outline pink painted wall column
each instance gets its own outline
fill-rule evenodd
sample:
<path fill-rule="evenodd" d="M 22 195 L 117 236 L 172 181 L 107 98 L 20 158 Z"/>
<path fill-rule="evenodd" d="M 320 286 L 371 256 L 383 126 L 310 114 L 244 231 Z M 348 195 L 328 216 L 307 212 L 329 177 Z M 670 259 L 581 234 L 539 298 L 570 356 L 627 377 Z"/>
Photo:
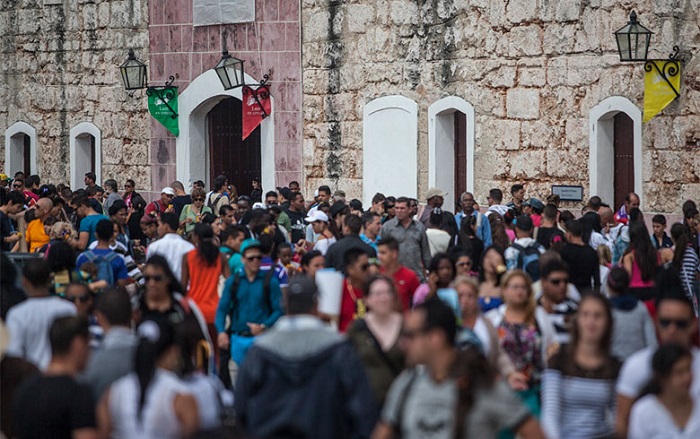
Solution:
<path fill-rule="evenodd" d="M 193 79 L 215 66 L 221 57 L 222 40 L 224 30 L 229 34 L 227 39 L 229 52 L 234 56 L 244 60 L 246 73 L 259 80 L 270 69 L 274 70 L 270 81 L 272 95 L 275 100 L 275 167 L 276 185 L 286 185 L 292 180 L 302 181 L 302 149 L 300 21 L 298 0 L 256 0 L 256 22 L 248 23 L 193 27 L 193 0 L 151 0 L 149 4 L 150 20 L 149 26 L 150 44 L 149 80 L 151 84 L 163 84 L 171 74 L 176 78 L 175 83 L 181 94 Z M 156 121 L 151 118 L 151 168 L 154 191 L 158 191 L 164 186 L 172 183 L 176 176 L 176 165 L 175 138 Z"/>

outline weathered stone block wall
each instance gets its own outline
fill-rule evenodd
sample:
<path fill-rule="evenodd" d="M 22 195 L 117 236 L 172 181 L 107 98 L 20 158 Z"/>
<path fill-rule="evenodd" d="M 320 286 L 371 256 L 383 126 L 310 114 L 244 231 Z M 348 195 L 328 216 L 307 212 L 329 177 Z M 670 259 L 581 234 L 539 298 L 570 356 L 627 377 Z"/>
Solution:
<path fill-rule="evenodd" d="M 111 1 L 107 0 L 5 0 L 0 3 L 0 117 L 0 133 L 18 121 L 24 121 L 37 129 L 37 168 L 42 180 L 55 183 L 70 181 L 69 146 L 69 129 L 82 122 L 93 122 L 102 132 L 102 179 L 116 178 L 121 188 L 126 178 L 134 178 L 139 189 L 152 187 L 148 170 L 148 115 L 144 99 L 139 96 L 130 97 L 123 89 L 118 67 L 126 58 L 127 48 L 133 48 L 140 54 L 148 54 L 148 8 L 146 0 Z M 0 169 L 4 169 L 4 140 L 0 148 Z M 16 170 L 6 169 L 6 173 L 13 174 Z"/>
<path fill-rule="evenodd" d="M 428 183 L 428 106 L 445 96 L 459 96 L 474 105 L 476 113 L 475 188 L 477 199 L 483 203 L 489 187 L 509 188 L 515 182 L 526 182 L 529 195 L 542 197 L 550 193 L 552 184 L 580 184 L 589 187 L 589 111 L 604 99 L 618 94 L 643 108 L 643 64 L 620 64 L 613 32 L 627 23 L 631 6 L 635 6 L 641 22 L 656 33 L 652 39 L 650 58 L 665 58 L 675 44 L 695 55 L 700 37 L 698 15 L 700 0 L 643 0 L 635 3 L 613 0 L 302 0 L 304 159 L 307 191 L 325 182 L 359 197 L 362 192 L 362 108 L 376 97 L 397 94 L 413 99 L 419 106 L 419 193 L 424 194 Z M 700 160 L 695 153 L 700 135 L 699 111 L 700 76 L 698 55 L 683 66 L 681 98 L 643 127 L 643 168 L 644 208 L 651 211 L 676 212 L 684 198 L 700 198 Z"/>

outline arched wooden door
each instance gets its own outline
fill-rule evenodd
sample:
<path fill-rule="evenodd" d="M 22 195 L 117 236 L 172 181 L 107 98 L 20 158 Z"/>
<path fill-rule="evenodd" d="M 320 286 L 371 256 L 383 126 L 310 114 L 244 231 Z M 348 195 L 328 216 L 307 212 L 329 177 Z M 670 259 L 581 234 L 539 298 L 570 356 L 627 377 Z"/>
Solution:
<path fill-rule="evenodd" d="M 634 124 L 632 119 L 624 113 L 620 112 L 614 116 L 614 138 L 613 142 L 614 152 L 614 208 L 618 209 L 624 202 L 627 194 L 634 191 Z"/>
<path fill-rule="evenodd" d="M 230 183 L 236 186 L 239 195 L 249 195 L 252 190 L 252 179 L 261 179 L 261 157 L 260 126 L 245 140 L 241 140 L 242 134 L 242 102 L 235 98 L 225 98 L 208 113 L 207 118 L 209 137 L 209 176 L 211 182 L 220 174 L 228 176 Z"/>

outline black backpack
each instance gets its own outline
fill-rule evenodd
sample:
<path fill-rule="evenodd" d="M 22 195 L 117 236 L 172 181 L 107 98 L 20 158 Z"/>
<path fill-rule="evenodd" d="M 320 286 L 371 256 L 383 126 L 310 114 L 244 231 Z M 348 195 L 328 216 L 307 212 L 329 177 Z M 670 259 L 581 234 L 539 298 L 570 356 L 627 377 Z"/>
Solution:
<path fill-rule="evenodd" d="M 272 313 L 272 307 L 270 287 L 271 280 L 275 273 L 275 268 L 273 265 L 263 278 L 263 299 L 265 307 L 268 313 Z M 237 293 L 240 283 L 240 273 L 236 273 L 230 290 L 231 298 L 229 309 L 226 315 L 232 316 L 232 311 L 237 307 Z"/>
<path fill-rule="evenodd" d="M 539 264 L 540 250 L 539 252 L 540 245 L 536 244 L 525 247 L 518 244 L 513 244 L 512 247 L 518 251 L 517 268 L 526 272 L 531 278 L 533 282 L 537 281 L 540 277 Z"/>

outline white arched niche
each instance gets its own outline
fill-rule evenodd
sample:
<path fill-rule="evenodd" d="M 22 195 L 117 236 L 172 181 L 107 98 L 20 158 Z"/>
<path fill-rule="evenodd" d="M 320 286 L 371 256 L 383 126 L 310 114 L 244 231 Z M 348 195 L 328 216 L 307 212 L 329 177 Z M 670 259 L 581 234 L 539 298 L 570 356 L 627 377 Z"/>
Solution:
<path fill-rule="evenodd" d="M 210 110 L 222 100 L 228 97 L 234 97 L 242 101 L 242 88 L 225 91 L 215 71 L 211 69 L 194 79 L 178 98 L 179 125 L 180 133 L 176 140 L 176 165 L 177 179 L 187 187 L 191 187 L 193 181 L 202 179 L 209 188 L 208 150 L 209 151 L 208 129 L 206 117 Z M 271 94 L 271 114 L 263 120 L 260 126 L 261 130 L 261 183 L 263 188 L 276 188 L 275 175 L 275 153 L 274 130 L 275 102 Z M 245 82 L 249 84 L 258 83 L 255 79 L 246 74 Z"/>
<path fill-rule="evenodd" d="M 380 192 L 387 196 L 391 195 L 417 198 L 417 104 L 411 99 L 396 95 L 377 98 L 365 105 L 363 113 L 363 202 L 369 205 L 374 194 Z"/>
<path fill-rule="evenodd" d="M 37 134 L 36 129 L 27 123 L 19 121 L 15 123 L 8 128 L 5 133 L 5 173 L 12 177 L 16 171 L 25 171 L 26 166 L 25 149 L 29 147 L 29 162 L 28 167 L 30 174 L 37 174 Z"/>
<path fill-rule="evenodd" d="M 640 201 L 643 202 L 642 153 L 642 111 L 627 98 L 620 96 L 613 96 L 605 99 L 589 111 L 589 135 L 590 147 L 589 164 L 590 194 L 600 196 L 604 202 L 612 204 L 614 200 L 614 165 L 615 161 L 614 152 L 614 116 L 621 112 L 626 114 L 633 122 L 633 146 L 634 190 L 640 197 Z"/>
<path fill-rule="evenodd" d="M 97 184 L 102 184 L 101 167 L 101 130 L 91 122 L 82 122 L 70 129 L 70 183 L 72 188 L 83 187 L 85 173 L 94 172 L 96 175 L 96 180 Z"/>
<path fill-rule="evenodd" d="M 454 200 L 462 194 L 453 193 L 455 186 L 455 113 L 460 112 L 466 116 L 466 135 L 464 140 L 466 144 L 466 180 L 465 184 L 467 191 L 474 192 L 474 146 L 475 130 L 474 125 L 475 117 L 473 105 L 459 97 L 451 96 L 439 100 L 431 105 L 428 110 L 429 124 L 429 173 L 428 177 L 429 187 L 437 187 L 449 193 L 444 202 L 444 209 L 455 212 Z"/>

